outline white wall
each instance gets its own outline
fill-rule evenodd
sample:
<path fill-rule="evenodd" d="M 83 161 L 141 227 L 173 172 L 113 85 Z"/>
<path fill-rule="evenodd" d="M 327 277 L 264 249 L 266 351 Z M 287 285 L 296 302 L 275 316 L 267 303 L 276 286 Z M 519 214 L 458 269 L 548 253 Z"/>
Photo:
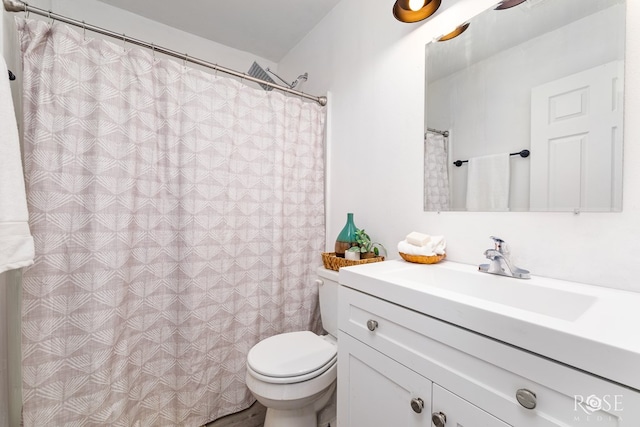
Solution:
<path fill-rule="evenodd" d="M 624 58 L 624 53 L 610 47 L 623 38 L 624 28 L 609 24 L 619 22 L 624 16 L 624 5 L 616 5 L 484 59 L 461 70 L 429 83 L 428 90 L 427 114 L 429 127 L 452 130 L 450 149 L 452 159 L 468 159 L 472 157 L 530 149 L 531 115 L 531 89 L 545 83 L 616 60 Z M 529 211 L 529 189 L 530 159 L 511 157 L 510 211 Z M 457 167 L 450 164 L 450 178 L 452 182 L 452 210 L 466 210 L 467 166 Z M 472 52 L 463 45 L 456 45 L 462 56 L 473 57 Z M 447 49 L 442 43 L 428 46 Z M 494 38 L 485 36 L 489 43 Z M 489 31 L 480 34 L 498 34 Z"/>
<path fill-rule="evenodd" d="M 344 0 L 279 64 L 282 73 L 304 67 L 310 74 L 307 90 L 312 93 L 332 92 L 329 110 L 331 124 L 328 146 L 328 170 L 327 249 L 332 249 L 334 241 L 345 221 L 347 212 L 355 213 L 355 223 L 388 247 L 392 258 L 397 258 L 396 243 L 412 230 L 444 235 L 448 242 L 448 259 L 473 265 L 483 262 L 483 251 L 491 246 L 489 235 L 498 235 L 510 243 L 515 263 L 537 275 L 578 281 L 640 292 L 640 264 L 636 260 L 640 250 L 640 168 L 633 166 L 640 161 L 640 123 L 636 118 L 640 113 L 640 25 L 640 2 L 628 0 L 627 9 L 624 199 L 623 212 L 619 213 L 483 213 L 456 212 L 432 213 L 422 212 L 422 184 L 424 64 L 424 44 L 494 4 L 495 0 L 452 0 L 444 2 L 437 14 L 423 24 L 401 24 L 391 14 L 392 1 Z"/>
<path fill-rule="evenodd" d="M 0 276 L 0 427 L 5 427 L 9 426 L 9 414 L 8 410 L 9 406 L 8 371 L 8 364 L 7 360 L 8 356 L 7 327 L 6 329 L 7 314 L 6 287 L 7 286 L 5 273 L 1 273 Z"/>
<path fill-rule="evenodd" d="M 6 284 L 6 274 L 0 272 L 0 427 L 5 427 L 9 426 L 9 422 L 8 403 L 9 399 L 8 390 L 8 363 L 7 365 L 8 351 L 7 332 L 6 323 L 7 317 Z M 4 54 L 4 25 L 4 15 L 0 20 L 0 55 Z"/>

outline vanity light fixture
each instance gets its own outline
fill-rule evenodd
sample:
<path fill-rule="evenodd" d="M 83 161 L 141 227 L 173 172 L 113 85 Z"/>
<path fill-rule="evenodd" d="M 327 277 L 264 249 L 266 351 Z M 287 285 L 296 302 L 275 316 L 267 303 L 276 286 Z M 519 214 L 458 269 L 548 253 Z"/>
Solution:
<path fill-rule="evenodd" d="M 494 9 L 497 10 L 503 10 L 511 8 L 515 6 L 517 6 L 527 0 L 504 0 Z"/>
<path fill-rule="evenodd" d="M 396 0 L 396 1 L 393 7 L 393 14 L 396 19 L 402 22 L 409 23 L 414 23 L 426 19 L 435 13 L 440 6 L 442 0 Z"/>
<path fill-rule="evenodd" d="M 444 35 L 437 39 L 438 43 L 439 42 L 450 40 L 456 37 L 457 37 L 465 31 L 466 31 L 470 24 L 471 23 L 465 23 L 456 28 L 455 30 L 445 35 Z"/>

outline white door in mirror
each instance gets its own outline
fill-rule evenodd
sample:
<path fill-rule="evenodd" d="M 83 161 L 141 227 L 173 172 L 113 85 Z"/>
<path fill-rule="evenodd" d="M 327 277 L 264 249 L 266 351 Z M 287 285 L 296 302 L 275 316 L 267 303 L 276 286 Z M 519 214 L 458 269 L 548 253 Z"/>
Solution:
<path fill-rule="evenodd" d="M 592 211 L 621 211 L 622 155 L 622 130 L 623 62 L 615 61 L 532 88 L 531 97 L 531 176 L 530 211 L 572 211 L 576 209 Z"/>

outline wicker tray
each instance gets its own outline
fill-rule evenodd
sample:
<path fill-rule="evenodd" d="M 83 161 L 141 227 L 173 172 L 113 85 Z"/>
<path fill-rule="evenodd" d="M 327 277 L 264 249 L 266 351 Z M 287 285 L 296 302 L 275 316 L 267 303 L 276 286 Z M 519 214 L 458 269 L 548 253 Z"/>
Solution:
<path fill-rule="evenodd" d="M 357 265 L 378 262 L 384 261 L 384 256 L 380 256 L 367 259 L 355 260 L 351 260 L 339 257 L 336 257 L 335 252 L 330 253 L 322 253 L 322 257 L 323 263 L 325 268 L 332 270 L 337 271 L 342 267 L 352 266 Z"/>
<path fill-rule="evenodd" d="M 400 256 L 405 260 L 409 262 L 415 263 L 426 264 L 433 264 L 437 263 L 446 257 L 446 254 L 440 255 L 429 256 L 417 255 L 411 255 L 399 252 Z"/>

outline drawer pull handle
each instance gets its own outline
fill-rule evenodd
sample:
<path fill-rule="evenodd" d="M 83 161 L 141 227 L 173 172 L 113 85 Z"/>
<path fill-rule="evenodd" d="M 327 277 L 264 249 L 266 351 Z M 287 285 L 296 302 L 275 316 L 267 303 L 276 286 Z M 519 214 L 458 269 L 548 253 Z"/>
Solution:
<path fill-rule="evenodd" d="M 433 413 L 432 414 L 432 423 L 437 427 L 444 427 L 446 423 L 446 416 L 444 413 L 440 412 L 435 412 Z"/>
<path fill-rule="evenodd" d="M 367 327 L 370 331 L 374 331 L 378 326 L 378 322 L 374 320 L 368 320 L 367 323 Z"/>
<path fill-rule="evenodd" d="M 421 413 L 424 407 L 424 401 L 420 398 L 415 398 L 411 400 L 411 407 L 415 413 Z"/>
<path fill-rule="evenodd" d="M 525 389 L 519 389 L 516 394 L 516 398 L 519 403 L 526 409 L 534 409 L 537 404 L 537 397 L 535 393 L 529 390 Z"/>

